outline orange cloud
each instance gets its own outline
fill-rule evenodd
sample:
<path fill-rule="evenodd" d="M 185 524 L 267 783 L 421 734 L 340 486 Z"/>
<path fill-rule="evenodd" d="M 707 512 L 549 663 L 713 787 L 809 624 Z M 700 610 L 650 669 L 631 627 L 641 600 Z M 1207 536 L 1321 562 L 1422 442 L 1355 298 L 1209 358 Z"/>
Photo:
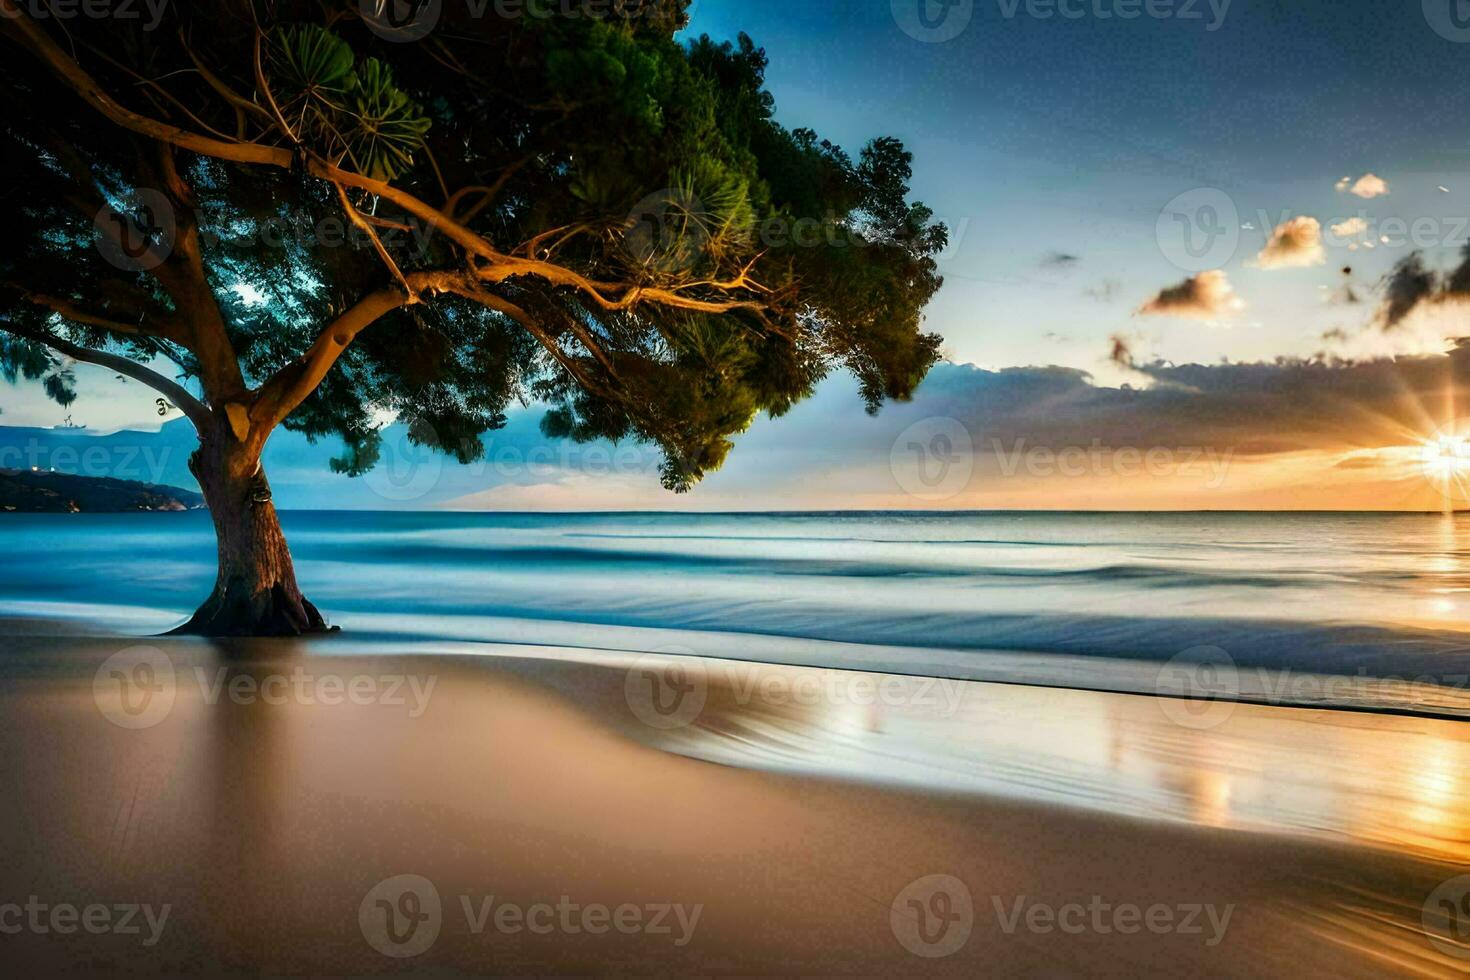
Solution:
<path fill-rule="evenodd" d="M 1236 295 L 1223 270 L 1211 270 L 1199 274 L 1171 287 L 1165 288 L 1136 311 L 1145 315 L 1165 315 L 1204 320 L 1218 320 L 1231 316 L 1244 308 L 1244 302 Z"/>
<path fill-rule="evenodd" d="M 1365 219 L 1361 217 L 1351 217 L 1339 223 L 1333 224 L 1330 227 L 1332 234 L 1343 239 L 1348 239 L 1362 236 L 1368 229 L 1368 225 Z"/>
<path fill-rule="evenodd" d="M 1324 264 L 1325 254 L 1322 244 L 1321 225 L 1317 219 L 1305 216 L 1299 216 L 1284 222 L 1276 227 L 1266 245 L 1256 258 L 1255 265 L 1264 270 L 1313 266 Z"/>
<path fill-rule="evenodd" d="M 1340 192 L 1348 192 L 1365 199 L 1369 199 L 1388 194 L 1390 189 L 1386 181 L 1371 173 L 1367 173 L 1355 181 L 1350 177 L 1345 177 L 1336 184 L 1336 189 Z"/>

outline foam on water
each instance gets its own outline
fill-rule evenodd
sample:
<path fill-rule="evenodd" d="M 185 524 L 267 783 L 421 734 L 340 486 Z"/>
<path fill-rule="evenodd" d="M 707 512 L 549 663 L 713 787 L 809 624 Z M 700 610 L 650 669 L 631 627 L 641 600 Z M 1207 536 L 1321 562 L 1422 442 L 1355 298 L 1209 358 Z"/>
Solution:
<path fill-rule="evenodd" d="M 699 655 L 1147 692 L 1157 689 L 1158 665 L 1197 647 L 1219 648 L 1243 671 L 1239 696 L 1370 708 L 1459 714 L 1470 666 L 1470 517 L 1429 515 L 1269 514 L 868 513 L 700 515 L 646 514 L 596 515 L 328 512 L 287 512 L 283 517 L 304 589 L 332 620 L 355 632 L 407 643 L 520 643 L 621 650 L 679 648 Z M 0 526 L 11 560 L 0 566 L 0 615 L 72 620 L 124 633 L 160 631 L 181 622 L 211 587 L 215 545 L 207 514 L 3 515 Z M 1353 677 L 1363 683 L 1334 695 L 1308 683 L 1295 693 L 1277 681 L 1283 674 Z"/>

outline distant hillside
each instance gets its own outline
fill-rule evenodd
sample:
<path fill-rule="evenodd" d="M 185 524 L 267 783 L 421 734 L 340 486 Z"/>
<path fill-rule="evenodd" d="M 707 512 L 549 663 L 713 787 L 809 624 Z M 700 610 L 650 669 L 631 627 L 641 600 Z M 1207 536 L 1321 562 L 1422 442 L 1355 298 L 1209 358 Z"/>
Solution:
<path fill-rule="evenodd" d="M 88 477 L 45 471 L 17 470 L 0 468 L 0 512 L 107 513 L 146 511 L 180 511 L 201 508 L 205 505 L 202 495 L 182 488 L 109 478 Z"/>

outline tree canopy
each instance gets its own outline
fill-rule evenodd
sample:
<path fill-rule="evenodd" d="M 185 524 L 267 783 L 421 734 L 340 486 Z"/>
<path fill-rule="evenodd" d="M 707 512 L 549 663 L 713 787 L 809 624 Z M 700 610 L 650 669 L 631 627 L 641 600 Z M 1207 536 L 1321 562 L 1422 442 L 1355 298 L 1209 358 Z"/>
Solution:
<path fill-rule="evenodd" d="M 377 461 L 382 419 L 397 416 L 416 438 L 468 462 L 514 402 L 545 401 L 549 436 L 649 440 L 663 449 L 665 486 L 684 491 L 723 461 L 736 435 L 760 412 L 784 413 L 838 366 L 855 374 L 868 409 L 909 396 L 938 356 L 939 338 L 922 330 L 921 311 L 940 284 L 934 258 L 947 236 L 926 207 L 908 200 L 912 157 L 896 139 L 876 138 L 853 156 L 809 130 L 780 126 L 764 82 L 767 55 L 751 41 L 677 40 L 688 0 L 591 0 L 544 16 L 446 0 L 422 37 L 365 0 L 197 0 L 169 5 L 155 30 L 104 19 L 34 20 L 13 0 L 0 0 L 0 34 L 14 44 L 1 65 L 9 175 L 0 202 L 11 234 L 0 267 L 0 372 L 41 381 L 59 402 L 75 396 L 69 358 L 104 363 L 162 390 L 198 424 L 226 415 L 236 438 L 258 450 L 275 424 L 347 443 L 333 468 L 359 474 Z"/>

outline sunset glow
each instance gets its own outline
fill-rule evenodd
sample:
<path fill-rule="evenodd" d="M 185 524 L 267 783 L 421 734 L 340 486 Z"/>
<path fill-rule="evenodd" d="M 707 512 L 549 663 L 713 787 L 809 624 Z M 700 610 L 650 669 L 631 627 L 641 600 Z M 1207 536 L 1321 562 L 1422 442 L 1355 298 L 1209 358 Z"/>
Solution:
<path fill-rule="evenodd" d="M 1440 433 L 1425 441 L 1422 448 L 1422 465 L 1425 472 L 1431 478 L 1443 481 L 1464 481 L 1470 472 L 1470 440 L 1463 436 Z"/>
<path fill-rule="evenodd" d="M 1470 61 L 1470 0 L 805 0 L 0 0 L 6 189 L 0 202 L 0 726 L 0 959 L 18 975 L 319 974 L 541 976 L 590 973 L 975 976 L 1470 976 L 1470 166 L 1461 80 Z"/>

